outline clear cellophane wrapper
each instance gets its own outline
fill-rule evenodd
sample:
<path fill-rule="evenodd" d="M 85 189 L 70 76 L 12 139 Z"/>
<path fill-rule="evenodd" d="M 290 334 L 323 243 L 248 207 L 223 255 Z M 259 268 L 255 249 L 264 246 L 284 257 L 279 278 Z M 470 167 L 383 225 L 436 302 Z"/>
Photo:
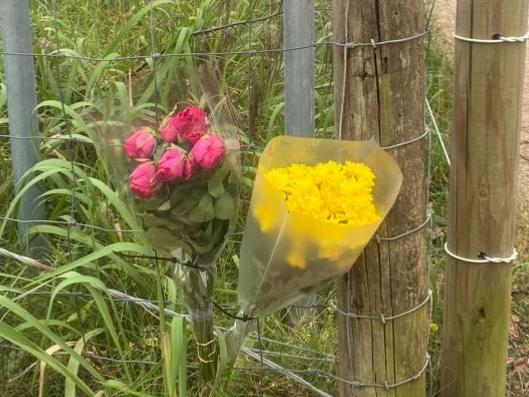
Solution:
<path fill-rule="evenodd" d="M 379 147 L 375 141 L 340 141 L 281 136 L 273 139 L 266 147 L 260 159 L 240 252 L 240 265 L 238 289 L 239 303 L 244 313 L 249 316 L 257 316 L 285 307 L 319 288 L 323 283 L 347 272 L 370 240 L 396 200 L 402 181 L 402 175 L 398 166 L 391 156 Z M 282 192 L 276 189 L 265 176 L 268 171 L 295 163 L 310 165 L 331 161 L 342 163 L 349 161 L 362 163 L 370 167 L 375 175 L 375 185 L 373 189 L 374 202 L 379 218 L 376 222 L 360 227 L 334 224 L 313 219 L 306 215 L 289 212 Z"/>
<path fill-rule="evenodd" d="M 129 174 L 139 164 L 125 155 L 122 142 L 139 126 L 145 126 L 156 130 L 161 120 L 143 119 L 131 122 L 120 120 L 119 115 L 107 116 L 105 121 L 92 123 L 92 136 L 97 145 L 99 157 L 103 160 L 114 188 L 142 230 L 137 233 L 138 238 L 153 247 L 157 256 L 175 258 L 173 279 L 187 307 L 196 338 L 202 379 L 210 379 L 215 370 L 217 352 L 213 334 L 212 298 L 216 268 L 216 262 L 236 224 L 241 175 L 239 133 L 229 117 L 222 98 L 216 95 L 207 78 L 195 84 L 195 92 L 200 86 L 201 94 L 192 96 L 198 99 L 198 105 L 208 113 L 208 132 L 223 137 L 225 153 L 221 163 L 214 170 L 201 170 L 189 180 L 179 180 L 173 183 L 163 184 L 152 198 L 145 199 L 134 196 L 129 187 Z M 162 143 L 154 153 L 152 162 L 156 163 L 167 146 Z M 179 109 L 189 104 L 182 100 Z"/>

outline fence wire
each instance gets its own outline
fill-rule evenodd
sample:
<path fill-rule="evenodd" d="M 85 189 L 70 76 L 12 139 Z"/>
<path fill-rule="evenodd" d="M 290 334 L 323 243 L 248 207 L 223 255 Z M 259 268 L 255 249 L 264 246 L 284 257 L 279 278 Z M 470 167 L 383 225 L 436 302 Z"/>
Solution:
<path fill-rule="evenodd" d="M 313 47 L 324 51 L 337 46 L 348 49 L 367 46 L 374 47 L 397 44 L 410 40 L 428 39 L 428 48 L 430 41 L 430 21 L 435 1 L 431 2 L 424 31 L 419 32 L 409 37 L 399 37 L 381 42 L 371 41 L 364 43 L 340 43 L 329 40 L 324 28 L 320 29 L 322 36 L 309 45 L 286 48 L 254 48 L 253 42 L 256 38 L 255 25 L 275 23 L 279 28 L 282 10 L 280 1 L 276 11 L 264 16 L 254 16 L 256 1 L 251 1 L 247 19 L 228 23 L 221 26 L 204 27 L 189 34 L 191 38 L 210 37 L 233 29 L 248 28 L 248 42 L 244 50 L 203 51 L 172 53 L 159 48 L 156 36 L 153 0 L 149 0 L 151 8 L 146 15 L 151 53 L 142 54 L 120 55 L 109 57 L 75 54 L 62 48 L 59 32 L 60 2 L 52 1 L 53 18 L 55 23 L 54 50 L 30 53 L 1 51 L 2 56 L 30 56 L 48 62 L 55 59 L 54 71 L 60 105 L 60 116 L 47 117 L 66 124 L 73 119 L 66 107 L 66 98 L 62 81 L 63 73 L 61 60 L 82 60 L 95 64 L 111 64 L 128 61 L 141 61 L 141 65 L 136 65 L 135 71 L 150 65 L 152 81 L 154 85 L 154 114 L 156 125 L 159 125 L 161 108 L 158 75 L 159 64 L 168 58 L 191 58 L 199 60 L 222 59 L 241 56 L 247 61 L 248 121 L 255 117 L 251 101 L 256 88 L 255 73 L 257 56 L 266 56 Z M 235 368 L 240 371 L 250 371 L 259 373 L 259 394 L 263 393 L 263 380 L 269 372 L 278 373 L 318 395 L 331 396 L 315 382 L 323 378 L 329 389 L 339 383 L 345 383 L 355 387 L 393 388 L 405 383 L 414 381 L 427 372 L 430 359 L 426 358 L 425 365 L 411 378 L 392 384 L 386 382 L 374 384 L 340 378 L 336 374 L 337 357 L 333 354 L 316 350 L 287 341 L 267 337 L 266 322 L 258 328 L 259 333 L 252 333 L 247 337 L 252 343 L 243 347 L 243 353 L 259 364 Z M 54 144 L 65 145 L 66 158 L 70 165 L 71 183 L 67 206 L 67 212 L 57 219 L 26 220 L 11 216 L 0 216 L 1 221 L 17 224 L 24 223 L 61 227 L 65 229 L 64 241 L 66 249 L 66 259 L 69 264 L 75 263 L 79 240 L 74 237 L 79 230 L 87 229 L 93 232 L 110 233 L 118 235 L 139 233 L 142 229 L 127 229 L 116 223 L 113 227 L 77 221 L 78 207 L 82 201 L 78 191 L 82 179 L 79 175 L 83 162 L 75 156 L 80 145 L 101 145 L 75 130 L 70 125 L 62 124 L 52 135 L 39 137 L 39 143 L 44 147 L 55 149 Z M 160 313 L 159 300 L 138 297 L 119 290 L 91 285 L 99 288 L 109 302 L 138 307 L 155 316 Z M 56 268 L 41 261 L 9 250 L 10 240 L 1 238 L 0 255 L 43 272 L 53 272 Z M 54 283 L 33 284 L 31 289 L 3 288 L 2 293 L 19 301 L 39 296 L 52 296 Z M 101 362 L 125 363 L 152 366 L 160 365 L 161 359 L 158 354 L 156 360 L 116 359 L 91 350 L 87 347 L 82 353 L 84 357 Z M 82 292 L 78 285 L 71 291 L 61 291 L 57 296 L 74 299 L 76 313 L 84 330 L 84 305 L 94 297 L 90 294 Z M 333 317 L 337 315 L 355 316 L 360 319 L 359 315 L 339 311 L 333 302 L 326 301 L 313 305 L 293 305 L 298 308 L 315 311 L 320 315 Z M 262 148 L 259 141 L 242 144 L 242 160 L 244 165 L 253 166 L 256 156 Z M 0 380 L 12 382 L 27 375 L 37 364 L 33 363 L 14 376 L 9 376 L 9 368 L 0 367 Z M 0 354 L 4 359 L 11 352 L 23 353 L 24 349 L 7 343 L 0 343 Z M 396 143 L 385 148 L 389 150 L 430 137 L 427 129 L 408 142 Z M 215 302 L 223 315 L 228 315 L 238 307 L 234 304 Z M 182 309 L 182 303 L 168 299 L 163 306 Z M 435 132 L 443 144 L 442 136 L 428 104 L 428 110 L 434 124 Z M 172 309 L 164 308 L 166 317 L 186 316 Z M 242 231 L 233 232 L 231 243 L 237 245 Z M 0 139 L 32 139 L 23 137 L 14 137 L 6 133 L 0 133 Z M 316 11 L 328 15 L 331 11 L 327 6 L 317 6 Z M 432 219 L 428 218 L 425 222 L 408 233 L 412 233 L 428 226 Z M 428 299 L 409 311 L 411 313 L 426 305 L 431 295 Z M 295 367 L 285 366 L 280 363 L 299 362 L 301 366 Z M 138 259 L 148 261 L 153 258 L 141 254 Z M 390 316 L 382 316 L 383 322 L 395 320 Z M 91 345 L 84 338 L 84 332 L 80 332 L 85 346 Z M 404 236 L 378 237 L 382 240 Z M 444 145 L 442 146 L 448 162 L 448 155 Z M 227 330 L 219 326 L 218 331 Z M 59 356 L 68 354 L 60 351 Z"/>

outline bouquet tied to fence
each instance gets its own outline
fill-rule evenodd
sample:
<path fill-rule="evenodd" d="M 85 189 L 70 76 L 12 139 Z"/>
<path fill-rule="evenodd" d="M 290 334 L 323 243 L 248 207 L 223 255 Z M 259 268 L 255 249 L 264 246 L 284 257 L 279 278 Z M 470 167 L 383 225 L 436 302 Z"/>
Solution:
<path fill-rule="evenodd" d="M 396 200 L 402 181 L 402 175 L 398 166 L 391 156 L 379 147 L 375 141 L 340 141 L 281 136 L 270 141 L 260 158 L 241 247 L 238 289 L 238 296 L 243 315 L 247 318 L 253 318 L 284 307 L 315 291 L 327 282 L 347 272 L 370 240 Z M 239 321 L 231 331 L 231 350 L 234 355 L 242 344 L 247 327 Z"/>
<path fill-rule="evenodd" d="M 171 258 L 174 263 L 174 279 L 187 306 L 197 342 L 202 380 L 214 377 L 217 353 L 214 342 L 212 307 L 211 297 L 213 293 L 216 260 L 235 224 L 240 181 L 240 152 L 237 129 L 225 121 L 217 108 L 210 106 L 210 112 L 206 111 L 205 106 L 187 105 L 168 114 L 158 126 L 140 122 L 134 127 L 116 121 L 97 123 L 94 133 L 100 143 L 99 155 L 104 161 L 118 193 L 126 201 L 141 220 L 144 232 L 140 234 L 154 249 L 157 257 Z"/>

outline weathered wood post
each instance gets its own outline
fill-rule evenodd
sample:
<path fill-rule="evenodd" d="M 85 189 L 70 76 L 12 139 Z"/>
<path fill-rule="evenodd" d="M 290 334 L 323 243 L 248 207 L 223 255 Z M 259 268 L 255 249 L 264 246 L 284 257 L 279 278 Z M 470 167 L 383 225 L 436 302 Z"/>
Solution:
<path fill-rule="evenodd" d="M 506 367 L 510 311 L 511 269 L 514 250 L 517 185 L 517 173 L 522 92 L 524 72 L 525 46 L 523 37 L 527 32 L 528 0 L 459 0 L 457 8 L 457 36 L 455 50 L 455 78 L 451 153 L 452 159 L 450 187 L 445 306 L 441 375 L 442 397 L 494 397 L 505 396 Z M 507 263 L 488 263 L 484 256 L 503 258 Z M 499 39 L 490 43 L 478 43 L 471 40 L 488 40 Z"/>
<path fill-rule="evenodd" d="M 337 135 L 341 139 L 369 139 L 373 136 L 395 156 L 405 177 L 399 198 L 378 233 L 381 238 L 370 243 L 351 271 L 338 281 L 339 375 L 347 381 L 360 383 L 356 386 L 341 381 L 340 396 L 370 397 L 379 396 L 423 397 L 425 393 L 425 381 L 428 325 L 427 306 L 428 295 L 426 271 L 427 240 L 424 226 L 427 215 L 427 171 L 425 131 L 423 111 L 424 107 L 425 51 L 422 0 L 410 0 L 406 2 L 361 0 L 334 0 L 334 41 L 340 43 L 369 43 L 365 45 L 334 46 L 334 75 Z M 397 43 L 375 44 L 379 42 L 394 39 L 408 39 Z M 351 313 L 370 317 L 359 318 Z"/>
<path fill-rule="evenodd" d="M 16 193 L 20 190 L 20 177 L 38 161 L 39 130 L 37 116 L 33 111 L 36 105 L 36 94 L 34 65 L 32 56 L 25 56 L 4 54 L 3 58 L 7 96 L 12 164 L 13 162 L 13 176 Z M 29 0 L 1 0 L 0 5 L 0 22 L 3 50 L 9 53 L 32 53 L 31 28 L 29 16 Z M 25 194 L 20 203 L 17 217 L 23 221 L 45 218 L 43 207 L 36 205 L 35 199 L 41 194 L 37 187 L 33 187 Z M 19 232 L 23 235 L 28 223 L 19 223 Z"/>

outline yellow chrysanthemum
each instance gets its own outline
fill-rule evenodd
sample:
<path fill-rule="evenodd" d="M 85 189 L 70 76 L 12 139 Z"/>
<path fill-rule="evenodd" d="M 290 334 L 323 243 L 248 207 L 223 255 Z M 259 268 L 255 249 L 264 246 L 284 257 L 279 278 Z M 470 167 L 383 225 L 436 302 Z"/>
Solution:
<path fill-rule="evenodd" d="M 369 167 L 361 163 L 347 162 L 340 164 L 332 161 L 311 166 L 300 164 L 293 164 L 287 167 L 272 169 L 265 174 L 266 179 L 277 189 L 283 193 L 288 209 L 291 213 L 303 214 L 317 220 L 343 225 L 358 227 L 372 223 L 379 219 L 373 200 L 373 191 L 375 176 Z"/>
<path fill-rule="evenodd" d="M 272 207 L 264 205 L 260 205 L 255 207 L 253 211 L 253 215 L 259 220 L 260 229 L 264 232 L 268 232 L 273 229 L 276 221 L 275 217 L 276 215 L 274 212 Z"/>
<path fill-rule="evenodd" d="M 292 268 L 304 269 L 306 266 L 305 258 L 301 255 L 297 253 L 293 252 L 288 255 L 286 259 L 289 266 L 294 267 Z"/>

